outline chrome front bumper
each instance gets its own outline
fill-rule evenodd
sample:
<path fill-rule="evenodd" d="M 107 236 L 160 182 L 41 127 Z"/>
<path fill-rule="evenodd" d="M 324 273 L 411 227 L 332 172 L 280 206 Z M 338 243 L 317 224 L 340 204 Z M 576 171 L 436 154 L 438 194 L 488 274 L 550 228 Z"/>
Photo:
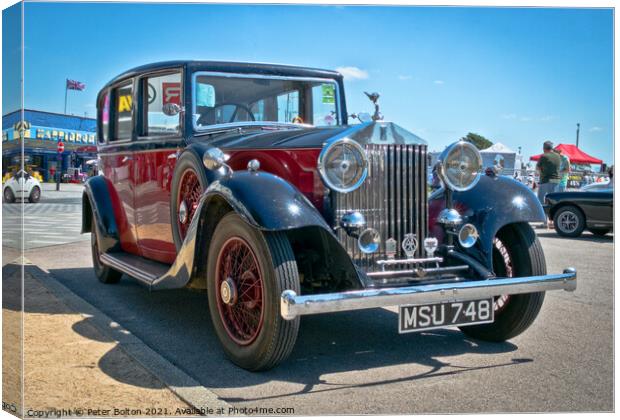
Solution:
<path fill-rule="evenodd" d="M 291 320 L 302 315 L 337 312 L 342 311 L 412 304 L 428 304 L 488 298 L 495 296 L 521 294 L 553 290 L 575 291 L 576 287 L 577 276 L 575 268 L 568 268 L 561 274 L 513 278 L 500 278 L 485 280 L 432 284 L 397 288 L 377 289 L 368 289 L 346 292 L 299 296 L 291 290 L 285 290 L 281 296 L 281 315 L 284 319 Z"/>

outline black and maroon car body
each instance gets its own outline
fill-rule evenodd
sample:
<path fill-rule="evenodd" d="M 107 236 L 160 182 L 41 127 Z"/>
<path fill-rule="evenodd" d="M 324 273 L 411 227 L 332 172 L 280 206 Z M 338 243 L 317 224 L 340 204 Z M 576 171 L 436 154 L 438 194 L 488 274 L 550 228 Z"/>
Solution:
<path fill-rule="evenodd" d="M 133 69 L 113 79 L 98 95 L 98 152 L 103 174 L 87 180 L 83 202 L 83 232 L 91 232 L 94 268 L 100 281 L 113 284 L 125 273 L 154 290 L 186 287 L 206 290 L 215 330 L 228 356 L 237 364 L 252 371 L 270 368 L 284 359 L 293 348 L 301 315 L 397 305 L 401 305 L 399 328 L 400 332 L 457 325 L 469 335 L 490 340 L 504 340 L 523 332 L 534 320 L 547 289 L 574 290 L 577 276 L 571 268 L 561 274 L 547 275 L 541 248 L 528 222 L 544 220 L 544 212 L 533 194 L 520 184 L 504 177 L 481 176 L 477 150 L 461 142 L 449 147 L 440 160 L 439 173 L 445 185 L 429 197 L 427 191 L 427 142 L 396 125 L 376 118 L 350 125 L 342 77 L 338 72 L 279 65 L 184 61 L 153 64 Z M 446 313 L 455 314 L 452 320 L 443 319 Z"/>

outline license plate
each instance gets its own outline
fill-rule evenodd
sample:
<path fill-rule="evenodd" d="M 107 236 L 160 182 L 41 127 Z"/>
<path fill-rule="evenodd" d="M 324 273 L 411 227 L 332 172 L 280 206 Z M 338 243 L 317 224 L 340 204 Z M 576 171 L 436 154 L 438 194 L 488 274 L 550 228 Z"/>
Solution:
<path fill-rule="evenodd" d="M 399 307 L 399 333 L 404 333 L 442 328 L 449 326 L 458 326 L 490 323 L 494 322 L 493 298 L 486 299 L 434 304 L 424 305 L 404 305 Z"/>

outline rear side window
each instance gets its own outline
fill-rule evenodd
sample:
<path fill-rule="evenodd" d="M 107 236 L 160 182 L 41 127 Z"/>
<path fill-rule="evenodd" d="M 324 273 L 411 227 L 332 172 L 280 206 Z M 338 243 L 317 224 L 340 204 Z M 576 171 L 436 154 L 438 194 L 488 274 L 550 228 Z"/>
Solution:
<path fill-rule="evenodd" d="M 152 136 L 177 134 L 180 130 L 180 114 L 172 115 L 166 115 L 163 110 L 166 105 L 175 104 L 182 107 L 181 73 L 170 74 L 157 76 L 147 78 L 144 87 L 144 91 L 146 107 L 146 135 Z"/>
<path fill-rule="evenodd" d="M 133 98 L 133 87 L 131 81 L 114 89 L 114 108 L 115 112 L 114 119 L 114 138 L 111 140 L 116 140 L 131 139 L 132 135 L 132 120 Z"/>

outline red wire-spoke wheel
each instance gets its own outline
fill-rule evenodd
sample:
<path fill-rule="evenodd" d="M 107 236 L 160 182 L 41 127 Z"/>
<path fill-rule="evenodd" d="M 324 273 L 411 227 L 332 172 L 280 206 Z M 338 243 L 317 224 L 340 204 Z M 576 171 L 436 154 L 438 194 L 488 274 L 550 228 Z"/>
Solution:
<path fill-rule="evenodd" d="M 259 334 L 264 320 L 264 285 L 260 267 L 256 256 L 246 241 L 239 237 L 232 237 L 225 242 L 220 251 L 217 260 L 216 290 L 218 310 L 222 321 L 228 335 L 234 342 L 242 346 L 250 345 Z"/>
<path fill-rule="evenodd" d="M 291 290 L 300 295 L 299 273 L 294 253 L 286 233 L 262 231 L 249 224 L 239 215 L 231 210 L 220 218 L 209 241 L 206 276 L 207 295 L 209 310 L 215 333 L 227 357 L 240 367 L 253 371 L 267 370 L 275 366 L 287 357 L 293 349 L 299 328 L 299 318 L 285 320 L 280 313 L 280 300 L 284 290 Z"/>
<path fill-rule="evenodd" d="M 514 273 L 513 264 L 510 255 L 506 246 L 500 239 L 496 237 L 493 242 L 494 248 L 493 252 L 494 266 L 497 275 L 503 277 L 513 277 Z M 510 299 L 510 295 L 502 295 L 495 298 L 494 303 L 494 310 L 496 315 L 505 309 Z"/>
<path fill-rule="evenodd" d="M 188 229 L 197 209 L 202 192 L 202 188 L 198 177 L 194 170 L 188 167 L 183 173 L 181 177 L 180 186 L 176 202 L 177 204 L 177 220 L 178 230 L 182 240 L 184 240 L 187 234 Z"/>

